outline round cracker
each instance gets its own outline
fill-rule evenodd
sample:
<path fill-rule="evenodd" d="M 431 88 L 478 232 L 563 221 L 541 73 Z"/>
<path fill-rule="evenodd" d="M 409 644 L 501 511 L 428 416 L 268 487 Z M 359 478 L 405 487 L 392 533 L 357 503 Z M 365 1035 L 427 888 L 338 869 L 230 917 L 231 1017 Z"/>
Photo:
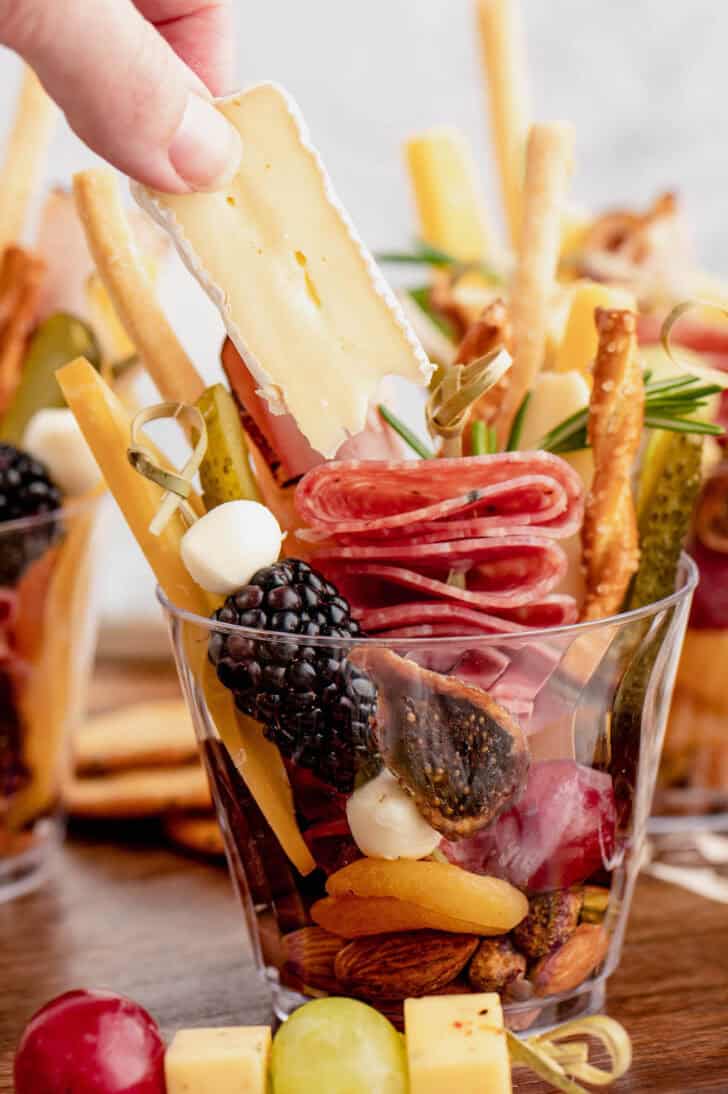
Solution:
<path fill-rule="evenodd" d="M 65 806 L 70 814 L 77 817 L 110 818 L 140 818 L 154 816 L 181 809 L 210 809 L 211 801 L 207 779 L 201 766 L 196 763 L 182 766 L 144 770 L 123 771 L 102 776 L 72 778 L 64 790 Z"/>
<path fill-rule="evenodd" d="M 214 815 L 200 815 L 180 813 L 172 813 L 164 818 L 164 829 L 167 836 L 174 844 L 186 851 L 213 857 L 222 857 L 225 852 L 224 842 L 220 828 Z"/>
<path fill-rule="evenodd" d="M 75 768 L 78 775 L 96 775 L 121 770 L 162 766 L 169 767 L 190 762 L 197 757 L 195 733 L 184 701 L 180 698 L 144 702 L 113 710 L 90 718 L 77 732 L 75 742 Z"/>

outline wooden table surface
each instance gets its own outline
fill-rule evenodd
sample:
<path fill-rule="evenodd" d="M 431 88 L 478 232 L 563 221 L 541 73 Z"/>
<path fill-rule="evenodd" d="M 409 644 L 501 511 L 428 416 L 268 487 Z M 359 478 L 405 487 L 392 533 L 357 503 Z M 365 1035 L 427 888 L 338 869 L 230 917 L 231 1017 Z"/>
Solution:
<path fill-rule="evenodd" d="M 153 826 L 128 826 L 100 834 L 74 830 L 52 878 L 41 890 L 0 908 L 0 1092 L 12 1092 L 12 1051 L 27 1018 L 45 1000 L 71 987 L 94 986 L 126 993 L 150 1009 L 168 1034 L 180 1026 L 267 1022 L 269 1003 L 252 971 L 242 922 L 223 868 L 178 855 L 167 848 Z M 701 1091 L 728 1092 L 728 908 L 645 877 L 638 885 L 620 969 L 610 982 L 607 1011 L 625 1025 L 632 1037 L 635 1057 L 631 1073 L 612 1089 L 619 1092 L 694 1094 Z M 101 665 L 96 674 L 93 703 L 98 710 L 145 696 L 173 694 L 177 687 L 170 667 L 129 667 L 121 671 Z M 548 1089 L 518 1070 L 515 1088 L 520 1094 Z"/>

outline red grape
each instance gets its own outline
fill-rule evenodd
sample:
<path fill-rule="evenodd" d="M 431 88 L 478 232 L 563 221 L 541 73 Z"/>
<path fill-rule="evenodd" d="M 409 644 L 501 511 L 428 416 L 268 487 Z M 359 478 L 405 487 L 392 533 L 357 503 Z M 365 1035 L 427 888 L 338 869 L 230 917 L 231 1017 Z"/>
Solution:
<path fill-rule="evenodd" d="M 165 1094 L 164 1047 L 157 1025 L 147 1012 L 131 1000 L 108 992 L 77 990 L 62 995 L 48 1003 L 31 1018 L 20 1041 L 15 1058 L 14 1073 L 16 1094 Z"/>
<path fill-rule="evenodd" d="M 454 843 L 442 842 L 441 849 L 451 861 L 472 872 L 500 877 L 520 888 L 535 892 L 568 887 L 582 882 L 610 861 L 615 851 L 615 805 L 612 781 L 609 775 L 567 760 L 553 760 L 532 765 L 524 792 L 517 805 L 501 815 L 495 823 L 472 838 Z"/>

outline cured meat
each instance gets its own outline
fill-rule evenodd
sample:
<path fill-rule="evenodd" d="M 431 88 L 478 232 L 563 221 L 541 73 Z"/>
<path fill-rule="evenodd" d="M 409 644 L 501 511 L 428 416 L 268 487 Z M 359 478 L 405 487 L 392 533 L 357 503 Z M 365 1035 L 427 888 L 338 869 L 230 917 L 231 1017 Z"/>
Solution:
<path fill-rule="evenodd" d="M 548 627 L 576 621 L 574 598 L 552 592 L 566 576 L 567 558 L 557 539 L 573 536 L 580 526 L 583 509 L 581 479 L 562 459 L 543 452 L 526 452 L 433 461 L 332 461 L 308 471 L 296 490 L 296 508 L 307 529 L 298 532 L 316 565 L 346 596 L 366 633 L 408 638 L 516 634 L 521 628 Z M 534 695 L 512 697 L 530 703 Z"/>
<path fill-rule="evenodd" d="M 406 536 L 457 538 L 476 534 L 497 536 L 521 526 L 538 526 L 539 533 L 560 538 L 570 536 L 580 527 L 582 512 L 582 487 L 580 477 L 564 460 L 545 452 L 514 452 L 491 456 L 405 462 L 355 461 L 332 461 L 313 469 L 299 484 L 296 502 L 303 521 L 318 535 L 339 537 L 350 535 L 378 539 L 383 532 L 397 531 Z"/>

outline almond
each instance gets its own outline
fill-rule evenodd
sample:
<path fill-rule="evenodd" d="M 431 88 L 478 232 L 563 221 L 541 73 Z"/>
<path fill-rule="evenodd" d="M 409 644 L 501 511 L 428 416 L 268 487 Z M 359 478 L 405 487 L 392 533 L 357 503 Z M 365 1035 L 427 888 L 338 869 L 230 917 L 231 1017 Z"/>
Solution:
<path fill-rule="evenodd" d="M 346 991 L 372 999 L 402 999 L 438 991 L 456 978 L 474 952 L 479 940 L 470 935 L 421 930 L 358 939 L 345 945 L 335 958 L 335 973 L 341 985 Z"/>
<path fill-rule="evenodd" d="M 343 944 L 340 938 L 319 927 L 307 927 L 287 935 L 283 941 L 285 960 L 283 972 L 284 978 L 294 978 L 303 985 L 321 991 L 340 992 L 341 986 L 337 980 L 334 969 L 335 959 Z"/>
<path fill-rule="evenodd" d="M 536 996 L 555 994 L 573 989 L 583 983 L 602 961 L 606 955 L 609 944 L 609 935 L 602 926 L 582 922 L 576 929 L 569 939 L 557 949 L 540 960 L 533 966 L 530 976 Z"/>

